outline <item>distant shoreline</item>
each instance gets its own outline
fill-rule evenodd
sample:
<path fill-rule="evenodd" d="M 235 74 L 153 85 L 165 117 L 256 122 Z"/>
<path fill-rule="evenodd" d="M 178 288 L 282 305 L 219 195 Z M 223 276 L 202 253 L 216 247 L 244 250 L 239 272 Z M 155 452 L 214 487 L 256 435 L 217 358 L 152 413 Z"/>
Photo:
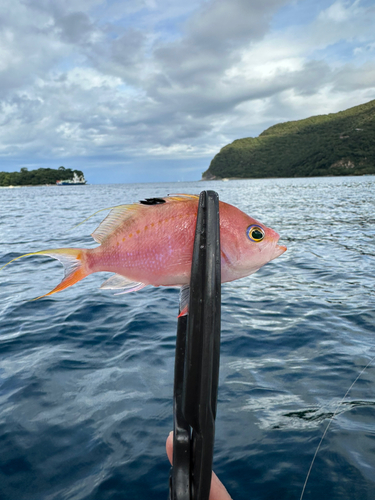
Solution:
<path fill-rule="evenodd" d="M 0 171 L 0 187 L 8 188 L 37 186 L 50 186 L 59 184 L 63 182 L 69 184 L 73 184 L 73 182 L 83 184 L 86 182 L 82 171 L 68 168 L 61 166 L 57 169 L 49 168 L 40 168 L 32 170 L 29 170 L 25 167 L 21 168 L 20 171 L 9 172 L 5 171 Z"/>
<path fill-rule="evenodd" d="M 0 186 L 0 189 L 9 189 L 16 188 L 33 187 L 50 187 L 52 186 L 59 187 L 58 185 L 54 184 L 36 184 L 34 185 L 30 184 L 28 185 L 14 185 L 4 186 Z M 75 185 L 79 185 L 81 184 L 77 184 Z M 87 185 L 89 184 L 84 184 Z"/>
<path fill-rule="evenodd" d="M 234 177 L 212 178 L 203 178 L 199 181 L 222 181 L 245 180 L 254 180 L 277 179 L 301 179 L 322 178 L 351 177 L 374 176 L 374 173 L 364 173 L 356 174 L 352 173 L 347 175 L 338 175 L 330 174 L 310 176 L 291 176 L 287 177 L 281 176 L 253 177 Z"/>

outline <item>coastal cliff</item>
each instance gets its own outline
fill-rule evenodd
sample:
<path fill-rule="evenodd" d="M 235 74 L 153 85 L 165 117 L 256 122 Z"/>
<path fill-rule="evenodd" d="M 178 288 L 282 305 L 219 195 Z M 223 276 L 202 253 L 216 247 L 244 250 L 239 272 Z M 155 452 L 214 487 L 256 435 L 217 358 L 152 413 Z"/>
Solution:
<path fill-rule="evenodd" d="M 272 126 L 255 138 L 250 137 L 236 140 L 232 143 L 223 147 L 213 159 L 207 171 L 203 173 L 203 179 L 240 178 L 297 177 L 375 174 L 375 99 L 365 104 L 334 114 L 320 115 L 301 120 L 282 123 Z"/>

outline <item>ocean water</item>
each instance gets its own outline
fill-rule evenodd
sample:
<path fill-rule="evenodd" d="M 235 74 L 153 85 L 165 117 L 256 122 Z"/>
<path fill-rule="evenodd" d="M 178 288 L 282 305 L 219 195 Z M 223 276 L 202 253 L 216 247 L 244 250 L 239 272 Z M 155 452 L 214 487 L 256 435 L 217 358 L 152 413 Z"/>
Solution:
<path fill-rule="evenodd" d="M 251 276 L 222 286 L 222 344 L 214 468 L 235 500 L 298 500 L 313 456 L 330 418 L 335 414 L 315 461 L 303 498 L 307 500 L 375 499 L 375 209 L 375 176 L 362 177 L 254 180 L 163 184 L 101 185 L 69 187 L 34 187 L 0 190 L 0 266 L 21 254 L 51 247 L 95 247 L 90 234 L 105 216 L 104 211 L 73 230 L 73 226 L 100 208 L 178 192 L 197 193 L 205 189 L 216 189 L 221 199 L 235 205 L 279 232 L 289 251 Z M 0 500 L 72 500 L 167 499 L 169 467 L 165 452 L 165 440 L 172 427 L 173 372 L 178 290 L 149 288 L 122 296 L 98 289 L 106 275 L 92 275 L 66 291 L 34 302 L 29 300 L 50 290 L 62 279 L 62 266 L 50 258 L 30 256 L 0 270 Z M 340 406 L 343 396 L 368 362 L 367 366 Z"/>

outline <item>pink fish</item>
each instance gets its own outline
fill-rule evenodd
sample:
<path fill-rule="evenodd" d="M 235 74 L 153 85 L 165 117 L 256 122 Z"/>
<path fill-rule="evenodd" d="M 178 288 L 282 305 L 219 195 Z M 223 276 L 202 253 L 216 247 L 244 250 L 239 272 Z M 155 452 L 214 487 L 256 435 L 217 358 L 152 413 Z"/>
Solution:
<path fill-rule="evenodd" d="M 176 195 L 163 198 L 150 199 L 134 204 L 115 206 L 91 236 L 101 245 L 93 249 L 67 248 L 44 250 L 23 255 L 14 259 L 7 264 L 27 255 L 46 255 L 58 259 L 65 267 L 65 276 L 61 283 L 48 293 L 37 298 L 44 297 L 66 289 L 90 274 L 103 271 L 117 273 L 102 284 L 101 289 L 120 289 L 124 293 L 139 290 L 148 285 L 159 286 L 176 286 L 183 287 L 189 284 L 199 196 L 193 195 Z M 279 235 L 232 205 L 219 201 L 220 225 L 222 282 L 229 282 L 252 274 L 265 264 L 279 256 L 286 251 L 286 247 L 278 245 Z"/>

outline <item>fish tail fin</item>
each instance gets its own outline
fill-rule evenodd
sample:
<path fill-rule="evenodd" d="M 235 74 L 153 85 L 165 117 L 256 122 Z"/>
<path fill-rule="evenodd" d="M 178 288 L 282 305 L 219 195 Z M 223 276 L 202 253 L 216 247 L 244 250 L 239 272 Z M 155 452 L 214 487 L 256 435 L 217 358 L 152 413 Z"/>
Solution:
<path fill-rule="evenodd" d="M 43 250 L 22 255 L 13 259 L 0 268 L 0 270 L 7 266 L 9 264 L 23 257 L 34 255 L 46 255 L 58 260 L 63 264 L 65 273 L 64 278 L 53 290 L 43 295 L 36 298 L 35 300 L 48 296 L 65 289 L 73 285 L 87 276 L 92 272 L 87 270 L 83 260 L 86 250 L 77 248 L 61 248 L 59 249 Z"/>
<path fill-rule="evenodd" d="M 56 249 L 37 252 L 35 254 L 47 255 L 60 261 L 64 267 L 64 279 L 52 290 L 48 293 L 36 298 L 35 300 L 48 296 L 61 291 L 73 285 L 87 276 L 92 272 L 87 270 L 81 257 L 86 253 L 86 249 L 72 248 L 62 248 L 60 249 Z"/>
<path fill-rule="evenodd" d="M 15 261 L 24 257 L 25 257 L 37 254 L 39 252 L 33 252 L 25 254 L 24 254 L 13 259 L 8 262 L 1 267 L 0 266 L 0 271 L 2 270 L 10 264 Z"/>

